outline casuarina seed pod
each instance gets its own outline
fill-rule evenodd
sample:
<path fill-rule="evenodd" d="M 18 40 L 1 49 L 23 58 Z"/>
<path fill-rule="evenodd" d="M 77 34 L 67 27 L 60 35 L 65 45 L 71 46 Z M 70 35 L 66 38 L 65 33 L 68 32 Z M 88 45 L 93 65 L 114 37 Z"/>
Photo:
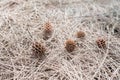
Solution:
<path fill-rule="evenodd" d="M 44 46 L 40 43 L 38 42 L 34 42 L 36 43 L 33 43 L 32 47 L 32 51 L 33 53 L 36 57 L 40 57 L 44 55 L 46 50 Z"/>
<path fill-rule="evenodd" d="M 76 46 L 75 42 L 72 40 L 70 39 L 65 42 L 65 47 L 68 52 L 70 52 L 74 51 L 74 50 Z"/>
<path fill-rule="evenodd" d="M 97 39 L 96 42 L 99 48 L 105 48 L 106 46 L 106 41 L 103 39 Z"/>
<path fill-rule="evenodd" d="M 47 22 L 46 24 L 45 22 L 43 34 L 43 39 L 46 40 L 50 38 L 52 34 L 53 31 L 52 26 L 50 23 L 51 22 Z"/>

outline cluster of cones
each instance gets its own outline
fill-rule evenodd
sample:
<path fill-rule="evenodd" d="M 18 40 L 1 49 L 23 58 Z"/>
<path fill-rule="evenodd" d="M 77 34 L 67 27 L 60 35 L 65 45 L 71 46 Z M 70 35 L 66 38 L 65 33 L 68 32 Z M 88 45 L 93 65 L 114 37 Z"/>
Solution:
<path fill-rule="evenodd" d="M 34 42 L 36 43 L 33 43 L 32 47 L 32 51 L 35 55 L 35 56 L 39 57 L 45 54 L 46 50 L 45 46 L 38 42 Z M 47 22 L 46 24 L 45 22 L 43 33 L 43 38 L 44 40 L 48 40 L 51 36 L 53 32 L 53 28 L 51 24 L 49 23 L 51 22 Z M 68 53 L 69 51 L 69 53 L 74 51 L 76 47 L 76 44 L 74 40 L 70 39 L 69 39 L 65 41 L 65 48 Z M 100 38 L 96 40 L 96 43 L 98 47 L 103 49 L 106 48 L 106 43 L 105 39 L 101 38 Z M 76 33 L 76 37 L 79 38 L 84 38 L 86 36 L 85 32 L 81 31 L 79 31 Z"/>

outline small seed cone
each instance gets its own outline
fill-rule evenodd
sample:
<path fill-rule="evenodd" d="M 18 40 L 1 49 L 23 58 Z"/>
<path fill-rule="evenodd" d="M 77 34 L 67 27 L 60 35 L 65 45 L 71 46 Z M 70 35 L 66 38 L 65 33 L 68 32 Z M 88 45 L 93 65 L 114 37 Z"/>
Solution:
<path fill-rule="evenodd" d="M 46 49 L 45 48 L 41 43 L 36 42 L 34 43 L 33 43 L 32 47 L 32 51 L 35 56 L 38 57 L 42 57 L 45 53 Z"/>
<path fill-rule="evenodd" d="M 77 32 L 76 36 L 77 34 L 77 38 L 81 38 L 85 37 L 85 33 L 82 31 L 78 31 L 80 32 Z"/>
<path fill-rule="evenodd" d="M 69 41 L 68 39 L 65 43 L 65 47 L 68 52 L 70 52 L 74 51 L 74 50 L 76 46 L 75 42 L 74 41 L 69 39 Z"/>
<path fill-rule="evenodd" d="M 97 39 L 96 42 L 99 48 L 106 48 L 106 41 L 103 39 Z"/>
<path fill-rule="evenodd" d="M 46 24 L 45 22 L 43 34 L 43 39 L 46 40 L 50 38 L 52 34 L 53 29 L 52 31 L 52 26 L 48 21 Z"/>

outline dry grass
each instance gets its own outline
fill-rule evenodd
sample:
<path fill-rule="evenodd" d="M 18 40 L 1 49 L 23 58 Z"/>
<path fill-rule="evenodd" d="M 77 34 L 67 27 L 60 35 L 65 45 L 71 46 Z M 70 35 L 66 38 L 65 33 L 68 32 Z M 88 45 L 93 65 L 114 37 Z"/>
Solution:
<path fill-rule="evenodd" d="M 0 80 L 120 80 L 120 31 L 115 29 L 119 29 L 120 13 L 120 0 L 109 0 L 111 1 L 105 0 L 67 0 L 0 0 L 0 57 Z M 31 50 L 34 42 L 41 42 L 47 49 L 45 53 L 45 59 L 40 60 L 37 58 L 30 57 L 34 55 Z M 43 39 L 43 35 L 44 29 L 43 25 L 49 20 L 52 25 L 54 30 L 50 37 L 46 40 Z M 65 49 L 64 42 L 69 39 L 76 41 L 77 49 L 72 52 L 74 55 L 68 53 Z M 103 36 L 107 39 L 106 49 L 99 48 L 96 44 L 96 40 L 99 36 Z M 86 35 L 84 40 L 80 40 L 75 36 L 76 32 L 81 30 L 84 31 Z"/>

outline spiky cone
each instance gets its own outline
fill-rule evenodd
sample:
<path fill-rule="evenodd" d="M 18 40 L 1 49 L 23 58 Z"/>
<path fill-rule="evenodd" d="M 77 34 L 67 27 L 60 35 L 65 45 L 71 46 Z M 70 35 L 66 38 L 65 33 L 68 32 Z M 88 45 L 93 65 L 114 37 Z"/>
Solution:
<path fill-rule="evenodd" d="M 100 48 L 106 48 L 106 41 L 107 40 L 100 38 L 96 40 L 97 46 Z"/>
<path fill-rule="evenodd" d="M 32 51 L 35 57 L 39 58 L 43 56 L 45 53 L 46 49 L 41 43 L 37 42 L 36 42 L 34 43 L 33 43 L 32 47 Z"/>
<path fill-rule="evenodd" d="M 65 48 L 69 53 L 74 51 L 76 47 L 76 45 L 74 41 L 70 39 L 66 41 L 65 44 Z"/>
<path fill-rule="evenodd" d="M 81 31 L 78 31 L 76 34 L 77 38 L 84 38 L 85 36 L 85 32 Z"/>
<path fill-rule="evenodd" d="M 46 24 L 45 22 L 43 34 L 43 39 L 46 40 L 50 38 L 52 34 L 53 31 L 52 26 L 50 23 L 51 22 L 47 22 Z"/>

